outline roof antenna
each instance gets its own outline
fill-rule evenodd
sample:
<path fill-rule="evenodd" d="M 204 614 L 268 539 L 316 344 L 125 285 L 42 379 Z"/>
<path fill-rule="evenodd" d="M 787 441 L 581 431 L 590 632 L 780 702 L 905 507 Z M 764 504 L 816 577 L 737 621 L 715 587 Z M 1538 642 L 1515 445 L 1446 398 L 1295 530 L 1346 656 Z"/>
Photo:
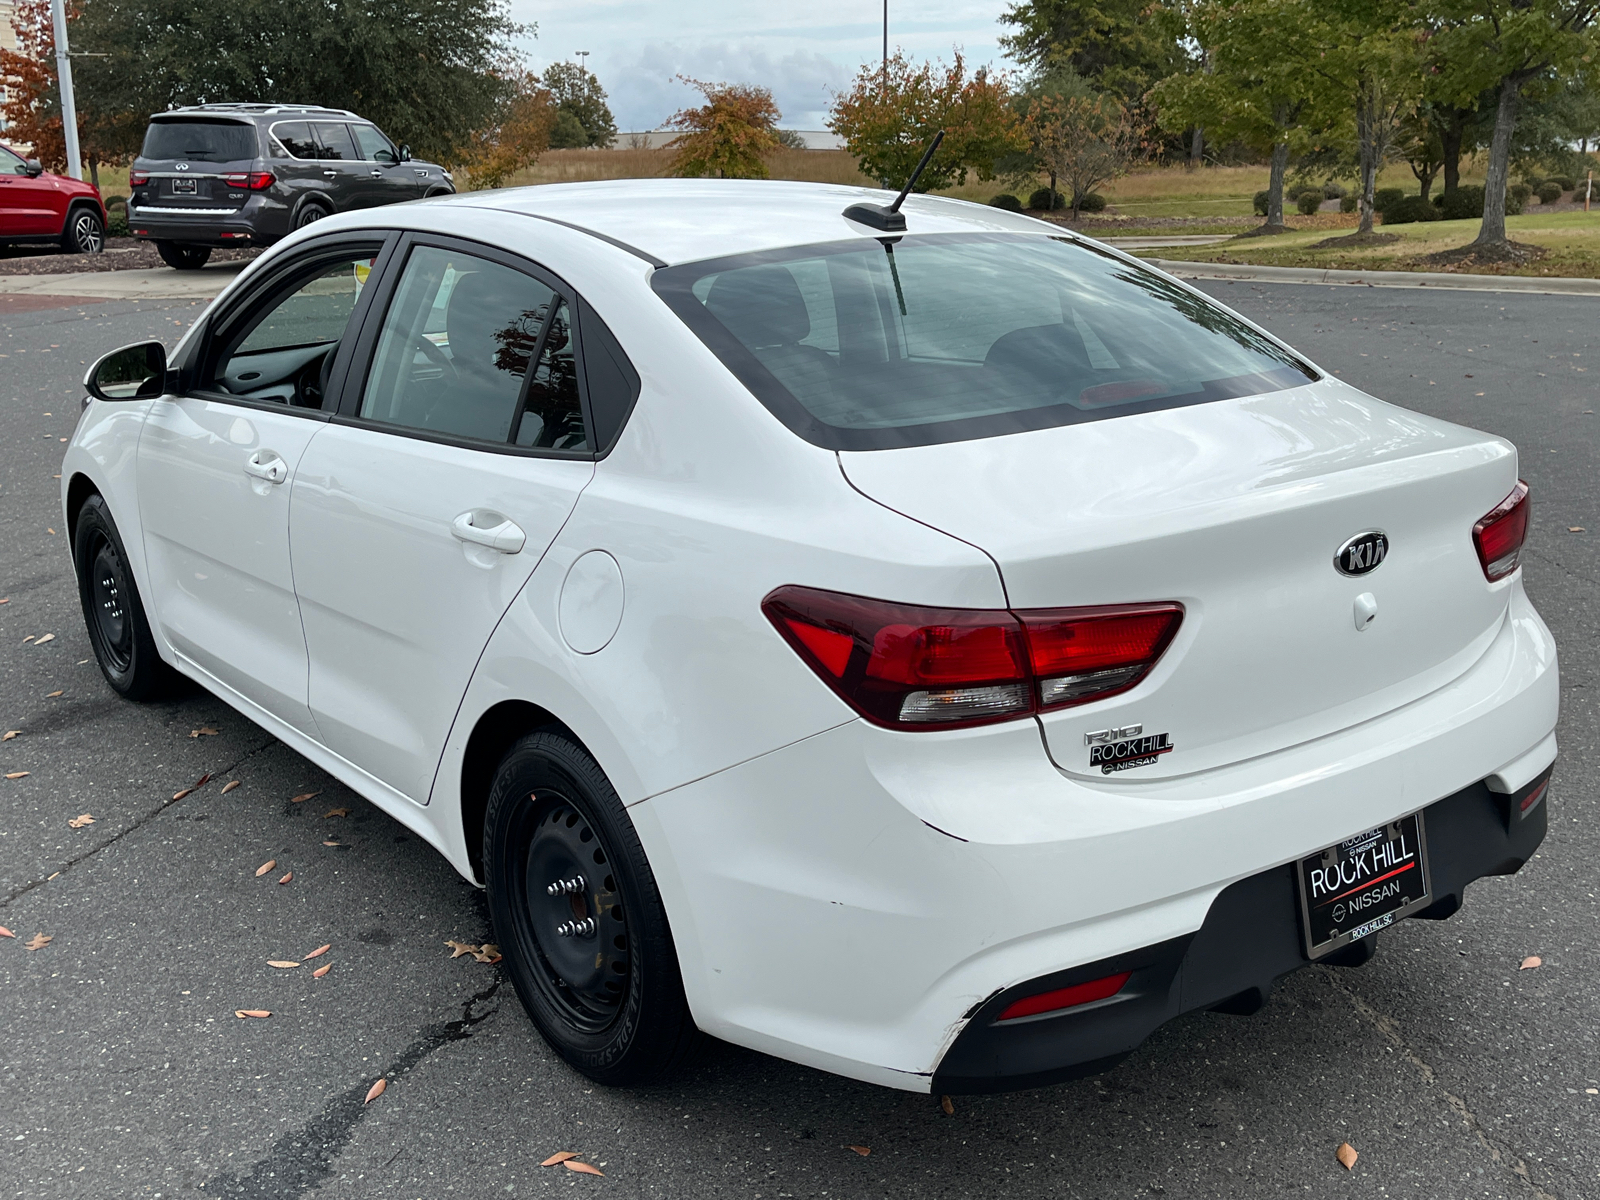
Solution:
<path fill-rule="evenodd" d="M 907 227 L 906 219 L 900 211 L 901 206 L 943 140 L 946 132 L 941 129 L 936 134 L 901 192 L 891 205 L 887 206 L 865 203 L 852 204 L 842 212 L 846 218 L 874 228 L 890 232 L 904 231 Z"/>

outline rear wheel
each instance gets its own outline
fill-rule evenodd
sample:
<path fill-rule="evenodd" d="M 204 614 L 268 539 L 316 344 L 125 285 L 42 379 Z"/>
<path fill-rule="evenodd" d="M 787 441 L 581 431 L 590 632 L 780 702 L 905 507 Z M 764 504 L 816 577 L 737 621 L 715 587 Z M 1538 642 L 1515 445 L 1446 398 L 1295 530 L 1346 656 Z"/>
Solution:
<path fill-rule="evenodd" d="M 294 224 L 295 229 L 303 228 L 331 214 L 319 203 L 308 203 L 303 205 L 295 217 Z"/>
<path fill-rule="evenodd" d="M 141 700 L 154 696 L 172 680 L 172 671 L 159 657 L 127 559 L 122 539 L 102 497 L 97 494 L 89 496 L 80 508 L 73 551 L 82 607 L 89 638 L 101 671 L 112 688 L 126 699 Z"/>
<path fill-rule="evenodd" d="M 698 1038 L 685 998 L 666 914 L 639 839 L 619 799 L 594 760 L 577 745 L 554 733 L 535 733 L 520 740 L 504 758 L 493 783 L 485 817 L 484 860 L 490 911 L 506 965 L 525 1008 L 547 1042 L 568 1063 L 593 1080 L 608 1085 L 636 1085 L 658 1080 L 680 1065 Z"/>
<path fill-rule="evenodd" d="M 211 254 L 210 248 L 181 246 L 170 241 L 157 241 L 156 246 L 158 253 L 164 262 L 172 268 L 180 270 L 197 270 L 204 266 Z"/>
<path fill-rule="evenodd" d="M 105 227 L 100 215 L 91 208 L 81 206 L 70 211 L 62 239 L 62 247 L 67 253 L 100 254 L 105 248 Z"/>

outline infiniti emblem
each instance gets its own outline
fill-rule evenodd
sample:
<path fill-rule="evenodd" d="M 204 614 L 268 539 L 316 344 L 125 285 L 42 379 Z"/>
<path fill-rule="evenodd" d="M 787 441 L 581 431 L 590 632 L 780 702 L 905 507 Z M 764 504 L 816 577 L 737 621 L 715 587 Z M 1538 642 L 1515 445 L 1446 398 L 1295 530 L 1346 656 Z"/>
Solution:
<path fill-rule="evenodd" d="M 175 164 L 175 170 L 182 171 L 186 171 L 190 169 L 190 164 L 182 162 Z"/>
<path fill-rule="evenodd" d="M 1387 536 L 1382 530 L 1369 530 L 1353 536 L 1341 545 L 1334 558 L 1334 565 L 1340 573 L 1349 576 L 1361 576 L 1373 571 L 1385 560 L 1389 547 Z"/>

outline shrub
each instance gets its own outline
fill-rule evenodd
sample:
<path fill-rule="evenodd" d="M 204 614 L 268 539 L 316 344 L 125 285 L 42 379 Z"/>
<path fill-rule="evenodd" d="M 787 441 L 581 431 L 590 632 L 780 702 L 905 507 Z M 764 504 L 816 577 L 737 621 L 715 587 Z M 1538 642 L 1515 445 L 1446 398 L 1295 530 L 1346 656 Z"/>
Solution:
<path fill-rule="evenodd" d="M 1443 219 L 1462 219 L 1481 218 L 1483 214 L 1484 193 L 1481 186 L 1459 186 L 1455 191 L 1441 196 L 1438 202 Z"/>
<path fill-rule="evenodd" d="M 1297 209 L 1303 215 L 1311 215 L 1316 213 L 1319 209 L 1323 199 L 1320 190 L 1309 190 L 1301 193 L 1296 202 Z"/>
<path fill-rule="evenodd" d="M 1286 184 L 1284 194 L 1286 200 L 1291 203 L 1297 203 L 1300 196 L 1306 191 L 1314 191 L 1320 194 L 1320 186 L 1302 180 Z"/>
<path fill-rule="evenodd" d="M 1349 213 L 1357 211 L 1359 203 L 1359 196 L 1353 193 L 1350 193 L 1340 199 L 1340 211 L 1344 213 Z"/>
<path fill-rule="evenodd" d="M 1508 189 L 1506 197 L 1505 210 L 1507 216 L 1522 215 L 1527 197 L 1519 191 L 1519 187 L 1513 187 Z"/>
<path fill-rule="evenodd" d="M 1101 212 L 1106 208 L 1107 202 L 1104 196 L 1096 192 L 1090 192 L 1078 199 L 1079 212 Z"/>
<path fill-rule="evenodd" d="M 1419 196 L 1406 196 L 1382 210 L 1383 221 L 1385 225 L 1437 220 L 1441 218 L 1436 207 Z"/>
<path fill-rule="evenodd" d="M 999 193 L 988 202 L 990 206 L 1014 212 L 1021 212 L 1023 208 L 1022 204 L 1017 196 L 1007 193 Z"/>
<path fill-rule="evenodd" d="M 1037 189 L 1029 195 L 1027 205 L 1028 209 L 1047 211 L 1062 209 L 1066 207 L 1066 199 L 1059 191 L 1054 192 L 1047 187 Z"/>
<path fill-rule="evenodd" d="M 1407 194 L 1400 188 L 1383 188 L 1376 190 L 1374 198 L 1374 207 L 1377 212 L 1384 214 L 1386 218 L 1390 206 L 1405 199 Z"/>
<path fill-rule="evenodd" d="M 1324 199 L 1343 199 L 1346 194 L 1346 189 L 1331 179 L 1322 185 L 1321 193 Z"/>
<path fill-rule="evenodd" d="M 1559 202 L 1564 194 L 1564 190 L 1556 180 L 1549 180 L 1542 183 L 1536 191 L 1541 204 L 1551 204 Z"/>
<path fill-rule="evenodd" d="M 1534 189 L 1525 183 L 1519 183 L 1508 186 L 1508 196 L 1515 198 L 1519 205 L 1525 206 L 1527 202 L 1533 194 Z"/>
<path fill-rule="evenodd" d="M 1545 182 L 1559 184 L 1564 192 L 1571 191 L 1575 189 L 1576 184 L 1573 178 L 1569 176 L 1557 175 L 1549 177 Z"/>
<path fill-rule="evenodd" d="M 131 235 L 127 212 L 127 197 L 120 195 L 113 195 L 105 198 L 104 202 L 107 218 L 107 236 L 124 237 Z"/>
<path fill-rule="evenodd" d="M 1264 217 L 1268 215 L 1270 199 L 1270 192 L 1266 189 L 1253 194 L 1253 209 L 1256 215 Z"/>

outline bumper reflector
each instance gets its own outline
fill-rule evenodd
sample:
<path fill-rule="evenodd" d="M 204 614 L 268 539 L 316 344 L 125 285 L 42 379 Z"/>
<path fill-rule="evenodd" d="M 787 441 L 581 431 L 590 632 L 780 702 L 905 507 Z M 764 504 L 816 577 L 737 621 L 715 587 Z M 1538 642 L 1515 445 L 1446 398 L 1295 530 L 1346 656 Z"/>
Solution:
<path fill-rule="evenodd" d="M 1019 999 L 1003 1010 L 998 1019 L 1002 1021 L 1075 1007 L 1110 997 L 1118 993 L 1130 978 L 1132 972 L 1122 972 L 1117 974 Z"/>

